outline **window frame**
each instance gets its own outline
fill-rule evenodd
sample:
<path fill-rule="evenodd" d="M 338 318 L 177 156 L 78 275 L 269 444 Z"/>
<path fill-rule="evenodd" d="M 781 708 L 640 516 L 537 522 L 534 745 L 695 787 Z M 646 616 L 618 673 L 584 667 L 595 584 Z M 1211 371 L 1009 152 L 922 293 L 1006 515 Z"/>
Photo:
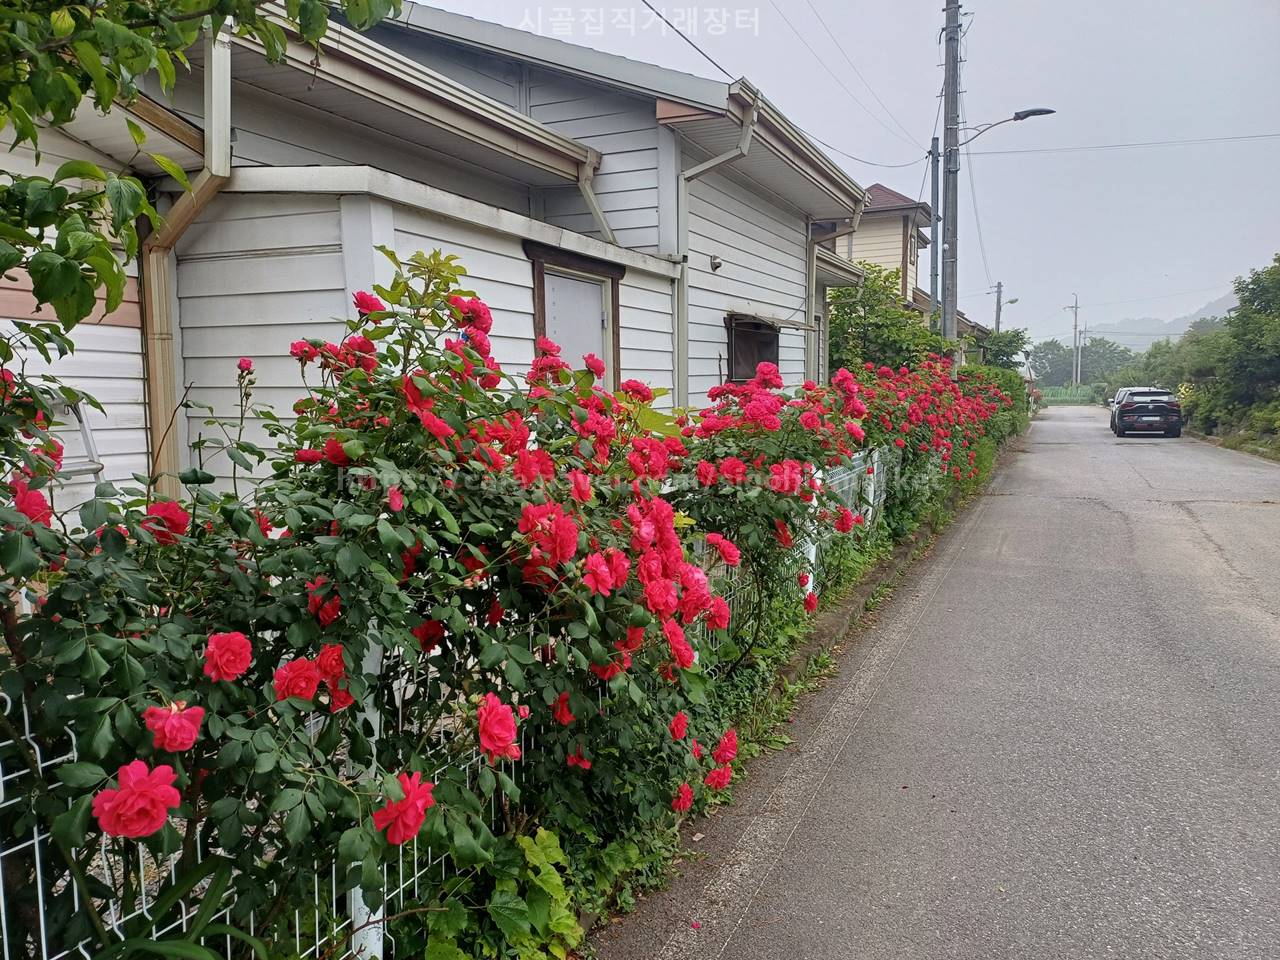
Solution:
<path fill-rule="evenodd" d="M 605 385 L 615 390 L 622 379 L 620 340 L 620 282 L 626 274 L 625 266 L 526 239 L 521 246 L 532 265 L 534 338 L 546 336 L 546 274 L 550 268 L 551 273 L 604 282 L 604 309 L 607 315 L 605 326 L 605 349 L 609 356 L 604 358 L 608 366 Z"/>
<path fill-rule="evenodd" d="M 761 362 L 772 362 L 776 367 L 780 360 L 780 341 L 781 325 L 766 318 L 755 315 L 740 313 L 730 313 L 725 316 L 727 343 L 727 367 L 725 383 L 745 383 L 752 377 L 734 378 L 735 365 L 734 361 L 737 337 L 739 333 L 738 327 L 748 324 L 754 325 L 751 333 L 762 333 L 767 331 L 772 334 L 772 359 L 757 360 L 757 364 Z M 753 367 L 751 376 L 755 376 Z"/>

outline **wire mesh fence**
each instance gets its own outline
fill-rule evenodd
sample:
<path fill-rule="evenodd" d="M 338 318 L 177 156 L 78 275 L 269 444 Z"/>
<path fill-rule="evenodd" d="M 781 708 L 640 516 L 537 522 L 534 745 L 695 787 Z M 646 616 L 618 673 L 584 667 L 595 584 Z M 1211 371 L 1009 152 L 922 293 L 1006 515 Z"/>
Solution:
<path fill-rule="evenodd" d="M 395 857 L 382 864 L 381 908 L 367 907 L 360 889 L 338 874 L 335 858 L 318 857 L 302 876 L 308 896 L 293 901 L 286 910 L 272 909 L 269 919 L 254 909 L 244 916 L 230 900 L 206 905 L 209 884 L 203 881 L 179 896 L 172 894 L 179 871 L 221 852 L 197 838 L 193 847 L 164 856 L 153 856 L 142 843 L 103 837 L 82 877 L 57 841 L 29 811 L 36 795 L 70 807 L 74 792 L 57 775 L 58 768 L 78 761 L 71 731 L 61 741 L 35 735 L 23 698 L 0 695 L 0 960 L 93 960 L 100 941 L 125 938 L 142 926 L 151 938 L 182 935 L 198 917 L 231 923 L 253 936 L 263 936 L 302 960 L 375 960 L 399 956 L 393 931 L 387 930 L 386 918 L 429 899 L 449 878 L 451 866 L 445 854 L 416 839 L 398 849 Z M 890 486 L 898 480 L 902 461 L 901 450 L 877 450 L 861 453 L 851 464 L 822 476 L 823 484 L 872 531 L 881 518 Z M 720 570 L 719 584 L 736 624 L 749 616 L 755 602 L 753 579 L 739 567 Z M 822 537 L 791 553 L 795 570 L 818 578 L 828 538 Z M 223 957 L 245 956 L 244 944 L 223 934 L 201 936 L 201 943 Z M 468 777 L 478 776 L 484 761 L 476 751 L 465 761 Z M 690 639 L 710 645 L 715 639 L 700 626 Z M 100 917 L 104 929 L 95 931 L 90 914 Z M 397 682 L 410 685 L 423 679 L 411 676 Z M 522 730 L 522 737 L 537 737 L 537 729 Z M 275 891 L 266 891 L 265 901 L 270 902 Z"/>

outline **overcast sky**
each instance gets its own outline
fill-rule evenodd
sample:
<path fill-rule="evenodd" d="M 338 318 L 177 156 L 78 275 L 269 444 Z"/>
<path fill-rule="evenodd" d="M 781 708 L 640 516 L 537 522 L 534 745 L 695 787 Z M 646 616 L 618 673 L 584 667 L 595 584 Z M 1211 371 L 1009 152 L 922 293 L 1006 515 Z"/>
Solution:
<path fill-rule="evenodd" d="M 1060 309 L 1079 293 L 1082 324 L 1185 314 L 1228 291 L 1232 277 L 1269 262 L 1280 246 L 1280 139 L 1092 151 L 977 155 L 978 151 L 1040 149 L 1144 141 L 1280 134 L 1280 0 L 966 0 L 964 110 L 971 124 L 997 120 L 1024 106 L 1050 106 L 1057 115 L 1004 126 L 979 140 L 961 172 L 960 307 L 976 319 L 989 319 L 994 303 L 988 285 L 1002 279 L 1008 296 L 1020 299 L 1004 313 L 1005 325 L 1027 326 L 1035 338 L 1070 333 L 1070 315 Z M 721 0 L 699 4 L 654 2 L 683 25 L 697 21 L 697 43 L 735 76 L 747 76 L 796 123 L 849 154 L 881 163 L 903 163 L 922 155 L 933 130 L 941 81 L 941 0 Z M 434 5 L 512 26 L 541 24 L 544 34 L 721 80 L 716 70 L 669 30 L 664 34 L 638 0 L 551 0 L 427 0 Z M 921 192 L 926 164 L 887 170 L 835 156 L 864 186 L 879 181 L 913 197 Z M 707 32 L 713 12 L 728 9 L 731 23 L 724 33 Z M 619 10 L 635 10 L 635 29 L 617 25 Z M 811 55 L 779 10 L 818 54 Z M 986 266 L 977 240 L 980 220 Z M 840 43 L 826 34 L 819 13 Z"/>

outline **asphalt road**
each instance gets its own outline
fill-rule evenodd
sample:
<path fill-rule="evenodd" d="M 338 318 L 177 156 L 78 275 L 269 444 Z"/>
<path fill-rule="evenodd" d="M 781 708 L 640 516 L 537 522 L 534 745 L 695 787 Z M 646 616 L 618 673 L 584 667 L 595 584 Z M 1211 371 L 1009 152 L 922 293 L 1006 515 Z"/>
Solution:
<path fill-rule="evenodd" d="M 636 912 L 592 939 L 600 960 L 908 958 L 1280 958 L 1280 466 L 1188 439 L 1114 439 L 1101 409 L 1049 408 L 980 499 L 909 574 L 871 627 L 845 649 L 839 673 L 795 718 L 794 745 L 757 763 L 733 804 L 699 826 L 704 857 L 688 862 L 668 891 L 645 898 Z"/>

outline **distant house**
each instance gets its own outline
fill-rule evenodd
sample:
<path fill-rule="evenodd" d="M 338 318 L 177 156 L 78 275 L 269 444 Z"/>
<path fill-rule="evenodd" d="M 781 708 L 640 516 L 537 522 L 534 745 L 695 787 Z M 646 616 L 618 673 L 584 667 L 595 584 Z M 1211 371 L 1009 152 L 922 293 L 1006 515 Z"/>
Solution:
<path fill-rule="evenodd" d="M 932 214 L 929 204 L 914 200 L 877 182 L 867 189 L 867 203 L 856 231 L 837 240 L 836 251 L 844 258 L 854 262 L 869 262 L 900 273 L 901 296 L 904 302 L 927 315 L 929 311 L 929 292 L 921 287 L 929 284 L 927 252 Z M 923 272 L 919 267 L 922 256 L 926 259 Z"/>
<path fill-rule="evenodd" d="M 904 303 L 919 312 L 926 323 L 930 315 L 931 303 L 929 291 L 925 288 L 930 282 L 927 248 L 930 242 L 929 231 L 933 216 L 930 204 L 915 200 L 882 184 L 876 183 L 867 188 L 867 203 L 856 230 L 838 239 L 835 248 L 840 256 L 855 263 L 868 262 L 900 273 L 900 292 Z M 957 310 L 957 331 L 960 337 L 973 339 L 975 345 L 966 357 L 976 362 L 981 359 L 981 344 L 991 332 L 985 325 L 969 319 L 964 312 Z"/>
<path fill-rule="evenodd" d="M 866 193 L 748 81 L 713 81 L 406 2 L 399 18 L 363 35 L 334 25 L 319 52 L 291 39 L 284 64 L 269 64 L 255 41 L 226 34 L 191 51 L 192 68 L 169 97 L 151 85 L 141 106 L 158 148 L 190 171 L 196 189 L 186 194 L 146 161 L 133 170 L 155 184 L 168 220 L 140 261 L 137 302 L 78 337 L 88 348 L 108 351 L 114 374 L 132 385 L 123 396 L 133 430 L 104 476 L 125 476 L 153 462 L 166 473 L 185 467 L 187 443 L 203 430 L 204 410 L 178 410 L 182 393 L 225 416 L 234 413 L 236 358 L 250 355 L 257 363 L 257 399 L 287 413 L 302 384 L 288 344 L 301 337 L 338 338 L 353 293 L 389 278 L 391 268 L 374 245 L 404 253 L 438 247 L 461 257 L 473 289 L 494 309 L 494 356 L 515 374 L 528 366 L 538 334 L 562 341 L 567 357 L 593 352 L 607 360 L 612 381 L 634 377 L 669 390 L 668 405 L 698 405 L 713 385 L 750 376 L 759 360 L 776 361 L 789 385 L 826 375 L 826 289 L 857 282 L 861 273 L 831 247 L 858 224 Z M 120 169 L 136 154 L 119 112 L 101 118 L 86 113 L 46 140 L 43 171 L 80 152 Z M 12 296 L 7 315 L 21 319 L 27 309 Z M 91 373 L 96 364 L 76 361 L 62 369 Z"/>

